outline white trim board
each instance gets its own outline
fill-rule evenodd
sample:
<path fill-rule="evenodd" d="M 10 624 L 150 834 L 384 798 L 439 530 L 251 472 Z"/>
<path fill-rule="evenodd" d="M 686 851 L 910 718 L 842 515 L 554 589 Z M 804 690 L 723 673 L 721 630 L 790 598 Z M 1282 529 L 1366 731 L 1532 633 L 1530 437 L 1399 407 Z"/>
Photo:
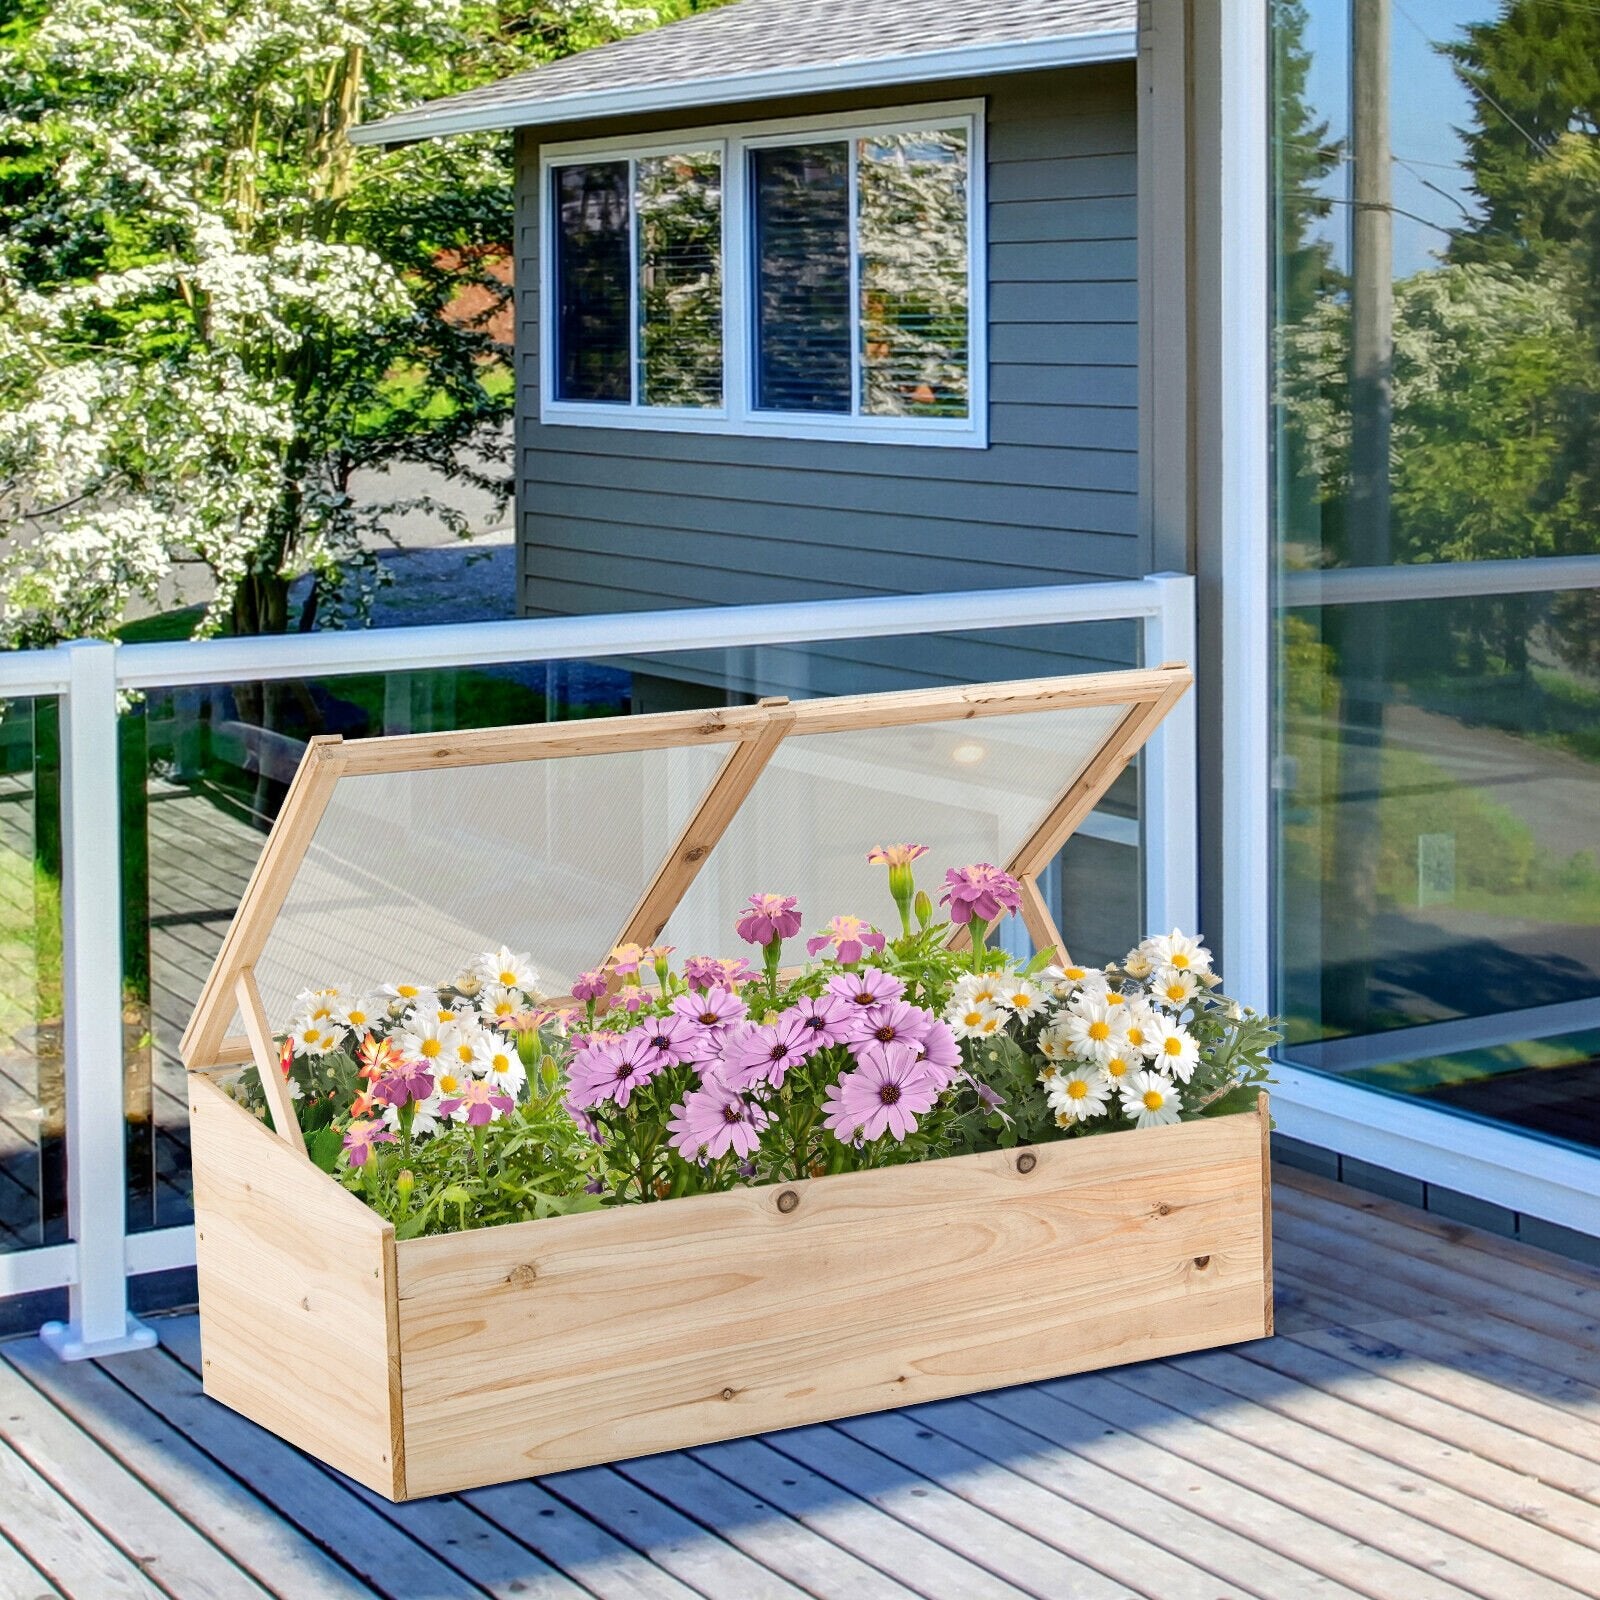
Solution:
<path fill-rule="evenodd" d="M 1522 1130 L 1513 1130 L 1431 1102 L 1350 1084 L 1287 1063 L 1273 1068 L 1272 1111 L 1276 1130 L 1297 1140 L 1581 1232 L 1600 1236 L 1600 1162 L 1593 1153 Z"/>
<path fill-rule="evenodd" d="M 538 174 L 538 422 L 543 426 L 702 433 L 723 436 L 983 449 L 989 445 L 986 101 L 973 98 L 952 102 L 888 106 L 827 115 L 800 115 L 752 122 L 690 126 L 644 136 L 608 136 L 542 146 Z M 869 414 L 861 410 L 861 298 L 857 287 L 860 256 L 856 140 L 880 134 L 915 133 L 936 127 L 960 127 L 966 138 L 967 415 L 932 417 Z M 753 197 L 748 179 L 750 152 L 808 138 L 848 144 L 851 385 L 851 411 L 835 413 L 779 412 L 757 407 Z M 640 402 L 637 164 L 642 159 L 693 150 L 714 152 L 721 170 L 722 403 L 702 408 L 651 406 Z M 556 399 L 556 375 L 559 362 L 557 212 L 553 173 L 577 163 L 624 159 L 628 162 L 630 253 L 634 264 L 630 286 L 630 367 L 633 396 L 628 403 Z"/>
<path fill-rule="evenodd" d="M 536 71 L 514 98 L 461 104 L 453 98 L 352 129 L 351 142 L 360 145 L 399 144 L 448 135 L 575 122 L 851 90 L 908 85 L 1136 59 L 1137 31 L 1109 30 L 898 56 L 857 58 L 811 66 L 774 68 L 663 84 L 626 85 L 540 99 Z"/>

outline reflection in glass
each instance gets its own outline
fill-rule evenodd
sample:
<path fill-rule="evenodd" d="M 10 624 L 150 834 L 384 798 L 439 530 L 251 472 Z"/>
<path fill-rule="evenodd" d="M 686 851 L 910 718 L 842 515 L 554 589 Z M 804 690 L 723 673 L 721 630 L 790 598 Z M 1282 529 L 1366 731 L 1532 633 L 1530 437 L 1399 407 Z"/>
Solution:
<path fill-rule="evenodd" d="M 849 145 L 839 142 L 756 149 L 750 156 L 755 228 L 756 406 L 763 410 L 849 414 L 852 405 L 850 281 L 850 224 Z"/>
<path fill-rule="evenodd" d="M 635 206 L 639 236 L 639 403 L 656 406 L 701 407 L 721 405 L 722 393 L 721 160 L 714 150 L 638 159 L 635 176 Z"/>
<path fill-rule="evenodd" d="M 857 141 L 857 170 L 862 382 L 861 407 L 869 415 L 965 417 L 969 396 L 968 317 L 967 136 L 962 127 L 935 131 L 874 135 Z"/>
<path fill-rule="evenodd" d="M 560 167 L 554 170 L 556 226 L 556 320 L 555 382 L 557 399 L 628 404 L 631 398 L 630 280 L 632 276 L 629 205 L 629 162 L 622 160 Z"/>

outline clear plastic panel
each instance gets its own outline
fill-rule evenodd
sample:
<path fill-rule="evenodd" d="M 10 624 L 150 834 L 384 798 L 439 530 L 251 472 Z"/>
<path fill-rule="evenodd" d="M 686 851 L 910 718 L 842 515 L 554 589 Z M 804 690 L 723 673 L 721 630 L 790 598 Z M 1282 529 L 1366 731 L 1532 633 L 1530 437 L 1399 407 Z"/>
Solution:
<path fill-rule="evenodd" d="M 332 984 L 365 992 L 391 982 L 448 982 L 479 952 L 504 944 L 530 953 L 546 994 L 567 994 L 577 973 L 600 962 L 725 760 L 731 745 L 712 741 L 694 746 L 344 778 L 337 785 L 256 968 L 265 1010 L 276 1028 L 291 1021 L 300 990 Z"/>
<path fill-rule="evenodd" d="M 1127 703 L 788 736 L 666 926 L 662 939 L 682 953 L 726 954 L 735 950 L 734 918 L 750 893 L 769 892 L 798 895 L 808 933 L 838 914 L 861 915 L 884 929 L 896 925 L 884 868 L 867 864 L 866 852 L 875 845 L 913 841 L 930 847 L 920 879 L 933 894 L 946 868 L 983 860 L 1006 866 L 1061 792 L 1079 777 L 1131 707 Z"/>

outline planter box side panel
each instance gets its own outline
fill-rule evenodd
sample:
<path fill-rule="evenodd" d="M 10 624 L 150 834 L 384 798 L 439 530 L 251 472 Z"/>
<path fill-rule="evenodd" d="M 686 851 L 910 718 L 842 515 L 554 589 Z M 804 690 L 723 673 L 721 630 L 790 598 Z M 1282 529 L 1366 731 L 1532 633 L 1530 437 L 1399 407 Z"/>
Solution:
<path fill-rule="evenodd" d="M 968 1157 L 400 1243 L 397 1252 L 408 1489 L 426 1495 L 1256 1338 L 1267 1332 L 1262 1147 L 1258 1117 L 1242 1115 L 1148 1131 Z"/>
<path fill-rule="evenodd" d="M 401 1499 L 405 1492 L 392 1228 L 200 1074 L 189 1079 L 204 1392 L 379 1493 Z"/>

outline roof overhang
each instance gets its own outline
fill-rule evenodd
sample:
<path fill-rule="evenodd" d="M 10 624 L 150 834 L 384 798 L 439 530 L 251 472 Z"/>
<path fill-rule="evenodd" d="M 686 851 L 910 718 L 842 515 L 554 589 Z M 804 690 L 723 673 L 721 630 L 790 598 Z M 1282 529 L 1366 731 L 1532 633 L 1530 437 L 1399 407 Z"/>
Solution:
<path fill-rule="evenodd" d="M 1135 59 L 1137 52 L 1137 30 L 1123 29 L 968 46 L 944 51 L 895 56 L 870 56 L 801 67 L 773 68 L 744 73 L 615 88 L 550 97 L 538 95 L 537 72 L 531 74 L 526 91 L 512 99 L 466 105 L 443 103 L 434 112 L 425 107 L 354 128 L 349 136 L 356 144 L 391 145 L 451 135 L 604 119 L 860 89 L 906 85 Z"/>

